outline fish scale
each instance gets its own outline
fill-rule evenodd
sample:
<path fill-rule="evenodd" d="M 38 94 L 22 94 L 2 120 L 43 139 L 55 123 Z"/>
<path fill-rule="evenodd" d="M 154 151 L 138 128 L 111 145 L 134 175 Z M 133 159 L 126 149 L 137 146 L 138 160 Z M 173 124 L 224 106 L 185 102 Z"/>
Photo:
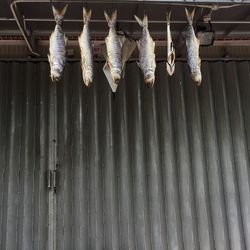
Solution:
<path fill-rule="evenodd" d="M 68 5 L 67 5 L 60 11 L 56 9 L 55 9 L 53 5 L 52 8 L 56 24 L 55 28 L 50 37 L 50 43 L 48 59 L 50 64 L 50 75 L 53 82 L 58 81 L 59 81 L 62 76 L 66 61 L 66 49 L 67 39 L 64 34 L 62 28 L 63 17 L 64 17 Z"/>
<path fill-rule="evenodd" d="M 188 22 L 187 34 L 186 37 L 187 57 L 188 66 L 191 76 L 192 80 L 199 86 L 201 84 L 202 78 L 200 67 L 201 65 L 201 61 L 199 55 L 199 45 L 200 45 L 199 41 L 196 36 L 193 27 L 193 19 L 195 11 L 195 8 L 190 14 L 187 9 L 185 9 Z"/>
<path fill-rule="evenodd" d="M 92 46 L 90 38 L 89 29 L 89 21 L 91 17 L 91 10 L 87 11 L 84 7 L 83 10 L 83 16 L 84 24 L 82 32 L 78 39 L 79 44 L 81 53 L 81 62 L 82 74 L 83 80 L 86 86 L 90 86 L 92 84 L 93 80 L 93 63 Z"/>
<path fill-rule="evenodd" d="M 107 62 L 109 66 L 112 79 L 114 83 L 118 84 L 121 78 L 122 68 L 122 64 L 121 47 L 122 49 L 116 30 L 116 26 L 117 10 L 116 12 L 115 10 L 110 18 L 106 12 L 104 12 L 104 14 L 106 19 L 109 26 L 110 27 L 108 36 L 105 39 L 106 46 L 107 52 Z"/>
<path fill-rule="evenodd" d="M 167 71 L 170 76 L 173 75 L 173 74 L 175 70 L 175 50 L 173 44 L 171 33 L 170 26 L 170 20 L 171 12 L 170 12 L 166 14 L 167 26 L 167 58 L 166 67 Z"/>
<path fill-rule="evenodd" d="M 143 73 L 145 83 L 149 86 L 153 87 L 155 80 L 155 67 L 156 69 L 155 55 L 154 51 L 155 49 L 155 44 L 148 30 L 148 20 L 146 14 L 143 19 L 143 20 L 139 19 L 136 15 L 135 18 L 140 26 L 143 27 L 142 36 L 138 43 L 139 57 L 139 62 L 138 64 L 141 69 Z"/>

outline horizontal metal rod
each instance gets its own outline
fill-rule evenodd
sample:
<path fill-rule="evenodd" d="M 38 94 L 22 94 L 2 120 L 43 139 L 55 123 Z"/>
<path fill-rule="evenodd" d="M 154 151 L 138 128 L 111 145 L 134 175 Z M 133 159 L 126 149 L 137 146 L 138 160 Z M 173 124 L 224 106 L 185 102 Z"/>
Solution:
<path fill-rule="evenodd" d="M 229 40 L 219 40 L 219 39 L 214 41 L 214 46 L 231 46 L 229 47 L 236 46 L 245 46 L 249 47 L 250 45 L 250 39 L 234 40 L 235 39 Z M 22 46 L 26 45 L 26 44 L 24 40 L 13 40 L 5 39 L 1 40 L 0 38 L 0 46 Z M 106 42 L 103 40 L 92 40 L 92 44 L 93 44 L 95 48 L 103 46 L 103 44 Z M 36 44 L 39 46 L 48 47 L 49 45 L 49 40 L 43 40 L 37 40 Z M 157 47 L 166 47 L 167 45 L 167 40 L 156 40 L 155 42 Z M 79 46 L 77 40 L 69 40 L 68 42 L 68 46 L 76 47 Z"/>
<path fill-rule="evenodd" d="M 227 20 L 218 21 L 214 20 L 213 19 L 212 24 L 250 24 L 250 21 L 236 20 L 231 21 Z M 54 22 L 56 21 L 52 18 L 24 18 L 24 21 L 27 22 Z M 165 24 L 166 22 L 166 20 L 149 20 L 148 22 L 152 24 Z M 120 19 L 118 19 L 117 22 L 122 23 L 137 23 L 136 20 Z M 64 22 L 69 22 L 67 23 L 76 22 L 82 23 L 84 21 L 81 19 L 64 19 Z M 93 19 L 89 21 L 93 23 L 106 23 L 106 20 L 102 19 Z M 185 20 L 172 20 L 171 23 L 176 24 L 185 24 L 188 22 Z M 0 21 L 17 21 L 13 18 L 10 18 L 0 17 Z"/>
<path fill-rule="evenodd" d="M 50 3 L 53 1 L 49 0 L 10 0 L 10 6 L 12 13 L 19 28 L 25 40 L 30 51 L 33 55 L 37 55 L 39 54 L 35 51 L 31 36 L 28 33 L 25 26 L 25 21 L 21 15 L 21 14 L 17 6 L 18 3 Z M 136 0 L 138 1 L 132 0 L 115 0 L 115 4 L 119 3 L 136 3 L 136 4 L 140 3 L 144 4 L 151 3 L 155 3 L 153 4 L 160 3 L 164 4 L 168 3 L 169 5 L 184 6 L 192 6 L 208 8 L 215 10 L 219 9 L 218 8 L 218 7 L 215 3 L 211 4 L 211 2 L 207 1 L 197 1 L 191 2 L 187 4 L 186 2 L 181 3 L 177 3 L 173 1 L 165 0 Z M 85 4 L 86 2 L 90 3 L 110 3 L 114 4 L 114 0 L 111 1 L 105 0 L 84 0 Z M 53 2 L 73 3 L 83 3 L 83 2 L 82 0 L 61 0 L 59 1 L 55 1 Z M 228 3 L 232 4 L 231 1 L 225 2 L 227 1 L 223 1 L 217 0 L 217 4 L 220 2 L 224 4 Z M 241 3 L 237 3 L 227 7 L 234 7 L 242 5 Z M 207 4 L 206 6 L 198 4 L 198 3 L 202 3 Z"/>
<path fill-rule="evenodd" d="M 137 3 L 146 4 L 144 3 L 149 4 L 149 3 L 154 4 L 169 4 L 179 6 L 193 6 L 195 5 L 199 7 L 201 5 L 215 5 L 215 1 L 211 4 L 211 1 L 197 0 L 195 0 L 187 2 L 178 2 L 170 0 L 115 0 L 117 1 L 111 0 L 61 0 L 52 0 L 56 3 L 71 3 L 69 4 L 76 3 L 92 3 L 111 4 L 109 3 L 116 4 L 125 4 L 130 3 L 139 4 Z M 53 2 L 50 0 L 14 0 L 11 2 L 18 3 L 49 3 Z M 224 0 L 217 0 L 216 4 L 229 4 L 240 5 L 243 3 L 241 2 L 233 2 L 229 0 L 228 1 Z M 250 3 L 250 1 L 249 0 L 245 0 L 244 3 Z"/>
<path fill-rule="evenodd" d="M 48 58 L 47 57 L 43 57 L 37 58 L 27 57 L 29 58 L 0 58 L 0 62 L 48 62 Z M 225 62 L 234 61 L 250 61 L 250 57 L 244 57 L 246 58 L 238 57 L 217 57 L 213 58 L 201 58 L 201 61 L 204 62 L 208 61 L 208 62 L 227 61 Z M 67 58 L 66 61 L 70 63 L 71 62 L 80 62 L 80 58 Z M 186 62 L 187 60 L 187 58 L 185 58 L 181 57 L 183 58 L 176 58 L 175 61 L 178 62 Z M 159 63 L 162 62 L 166 62 L 166 58 L 158 58 L 155 60 Z M 99 63 L 103 63 L 106 61 L 103 59 L 94 59 L 94 62 Z M 137 62 L 138 60 L 138 58 L 133 58 L 127 61 L 130 63 Z"/>

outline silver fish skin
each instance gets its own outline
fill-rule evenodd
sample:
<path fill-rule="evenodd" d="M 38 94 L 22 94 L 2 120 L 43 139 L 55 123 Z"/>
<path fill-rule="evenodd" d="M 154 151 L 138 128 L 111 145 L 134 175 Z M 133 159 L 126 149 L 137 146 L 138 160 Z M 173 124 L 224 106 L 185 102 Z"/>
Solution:
<path fill-rule="evenodd" d="M 111 18 L 105 11 L 104 14 L 106 20 L 110 29 L 109 28 L 109 33 L 105 40 L 107 52 L 107 62 L 109 66 L 112 79 L 114 83 L 118 84 L 121 78 L 122 69 L 121 46 L 119 38 L 116 32 L 117 11 L 113 11 Z"/>
<path fill-rule="evenodd" d="M 92 47 L 89 30 L 89 23 L 91 16 L 92 11 L 91 10 L 87 11 L 84 7 L 83 9 L 83 20 L 84 24 L 82 32 L 78 39 L 81 55 L 81 64 L 82 74 L 83 80 L 86 86 L 90 87 L 93 81 L 93 60 Z"/>
<path fill-rule="evenodd" d="M 188 65 L 191 75 L 192 80 L 199 86 L 200 85 L 202 80 L 201 69 L 200 70 L 201 65 L 201 61 L 199 55 L 199 47 L 200 43 L 195 34 L 193 27 L 193 19 L 195 11 L 195 8 L 191 13 L 185 8 L 188 24 L 186 40 L 187 54 L 187 59 Z"/>
<path fill-rule="evenodd" d="M 169 75 L 172 76 L 175 70 L 175 50 L 173 44 L 171 33 L 170 26 L 170 20 L 171 12 L 169 12 L 166 14 L 167 26 L 167 57 L 166 68 Z"/>
<path fill-rule="evenodd" d="M 138 49 L 139 51 L 139 62 L 138 64 L 141 69 L 143 73 L 144 79 L 145 82 L 147 86 L 153 87 L 155 80 L 155 71 L 156 67 L 155 56 L 155 43 L 150 35 L 149 31 L 148 30 L 148 19 L 146 15 L 144 16 L 143 20 L 142 20 L 135 15 L 135 18 L 138 23 L 141 27 L 143 27 L 141 39 L 137 42 Z"/>
<path fill-rule="evenodd" d="M 66 6 L 61 10 L 57 10 L 53 5 L 52 8 L 56 24 L 55 28 L 50 37 L 50 43 L 48 59 L 50 64 L 50 75 L 53 82 L 59 81 L 62 76 L 64 68 L 66 61 L 66 49 L 67 39 L 63 32 L 62 27 L 63 18 L 66 12 L 68 5 L 64 5 Z"/>

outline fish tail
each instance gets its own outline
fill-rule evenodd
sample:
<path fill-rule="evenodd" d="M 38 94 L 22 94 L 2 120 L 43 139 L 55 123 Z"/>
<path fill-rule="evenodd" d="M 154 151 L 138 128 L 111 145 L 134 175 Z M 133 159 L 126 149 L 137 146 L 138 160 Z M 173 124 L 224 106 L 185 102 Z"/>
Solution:
<path fill-rule="evenodd" d="M 84 6 L 83 8 L 83 21 L 85 24 L 89 22 L 91 17 L 92 12 L 91 8 L 88 12 L 87 10 Z"/>
<path fill-rule="evenodd" d="M 193 12 L 189 12 L 185 7 L 185 10 L 187 18 L 189 24 L 192 24 L 193 22 L 193 20 L 195 12 L 195 8 L 191 11 Z"/>
<path fill-rule="evenodd" d="M 114 27 L 116 23 L 117 17 L 117 10 L 116 10 L 112 13 L 111 17 L 105 12 L 107 11 L 104 11 L 104 15 L 109 26 L 110 27 Z"/>
<path fill-rule="evenodd" d="M 167 23 L 170 23 L 171 11 L 170 11 L 166 13 L 166 19 Z"/>
<path fill-rule="evenodd" d="M 56 23 L 60 23 L 62 21 L 67 9 L 68 5 L 69 4 L 66 4 L 63 9 L 60 10 L 55 8 L 56 7 L 52 6 L 53 13 Z"/>
<path fill-rule="evenodd" d="M 134 16 L 135 18 L 138 23 L 141 27 L 146 27 L 147 29 L 148 25 L 148 19 L 147 15 L 144 15 L 144 16 L 143 20 L 142 20 L 135 15 Z"/>

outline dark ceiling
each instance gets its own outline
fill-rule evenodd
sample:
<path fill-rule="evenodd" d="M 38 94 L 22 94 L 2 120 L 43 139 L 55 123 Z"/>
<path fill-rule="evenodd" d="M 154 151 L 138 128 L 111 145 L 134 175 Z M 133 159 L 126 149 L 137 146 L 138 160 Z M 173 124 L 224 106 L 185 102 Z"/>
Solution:
<path fill-rule="evenodd" d="M 92 15 L 91 32 L 94 37 L 102 37 L 108 32 L 108 26 L 104 20 L 103 11 L 105 10 L 110 13 L 116 8 L 118 11 L 119 28 L 136 37 L 140 34 L 141 29 L 138 24 L 134 22 L 134 14 L 142 17 L 144 13 L 147 13 L 150 22 L 149 28 L 154 37 L 159 39 L 165 36 L 166 31 L 165 14 L 170 7 L 168 3 L 146 3 L 146 1 L 138 1 L 138 3 L 131 2 L 125 3 L 115 3 L 118 1 L 113 1 L 113 3 L 105 3 L 105 1 L 98 1 L 104 3 L 86 3 L 85 6 L 92 9 Z M 212 13 L 212 18 L 213 28 L 216 32 L 216 36 L 232 37 L 239 36 L 246 37 L 250 36 L 250 4 L 245 2 L 237 7 L 217 10 Z M 32 3 L 17 3 L 18 8 L 26 20 L 26 28 L 37 35 L 48 35 L 53 30 L 54 26 L 53 17 L 51 7 L 51 3 L 41 3 L 35 1 Z M 69 35 L 77 36 L 80 32 L 82 28 L 82 11 L 83 3 L 75 3 L 71 2 L 65 16 L 64 28 L 65 32 Z M 0 31 L 1 35 L 10 34 L 16 35 L 20 33 L 10 10 L 9 5 L 7 0 L 0 0 L 1 5 L 0 10 Z M 171 28 L 174 34 L 178 34 L 184 30 L 186 26 L 186 19 L 184 10 L 184 6 L 171 6 L 172 14 L 172 23 Z M 204 14 L 208 13 L 209 10 L 205 8 L 197 8 L 195 18 L 196 23 L 201 22 Z M 62 7 L 63 3 L 54 3 L 58 7 Z M 244 23 L 232 23 L 235 21 Z M 210 4 L 215 3 L 210 0 Z M 185 1 L 178 1 L 183 3 Z"/>

